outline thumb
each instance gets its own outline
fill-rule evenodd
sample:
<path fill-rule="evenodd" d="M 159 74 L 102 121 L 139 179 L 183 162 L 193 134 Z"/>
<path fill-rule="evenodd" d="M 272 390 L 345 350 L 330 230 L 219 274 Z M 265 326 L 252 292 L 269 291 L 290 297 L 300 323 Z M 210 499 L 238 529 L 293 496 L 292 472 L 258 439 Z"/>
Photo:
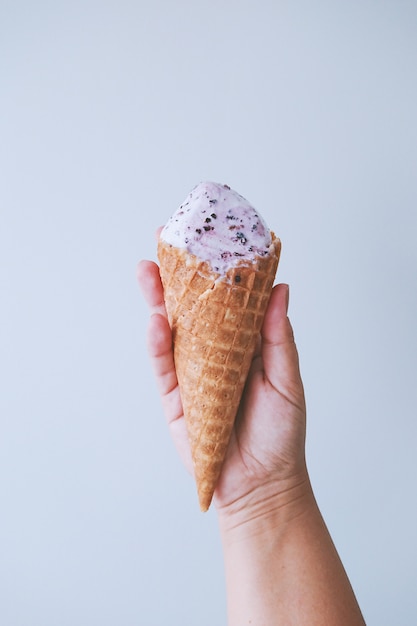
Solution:
<path fill-rule="evenodd" d="M 299 360 L 292 327 L 287 314 L 289 299 L 289 286 L 285 284 L 279 284 L 273 288 L 262 328 L 262 355 L 265 377 L 277 391 L 299 406 L 301 399 L 303 403 L 303 388 L 299 368 Z"/>

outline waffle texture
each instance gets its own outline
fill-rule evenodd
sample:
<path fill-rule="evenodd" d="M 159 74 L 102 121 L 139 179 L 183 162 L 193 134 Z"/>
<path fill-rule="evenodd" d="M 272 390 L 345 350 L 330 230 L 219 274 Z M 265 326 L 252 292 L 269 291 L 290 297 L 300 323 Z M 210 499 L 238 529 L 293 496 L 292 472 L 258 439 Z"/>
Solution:
<path fill-rule="evenodd" d="M 280 240 L 272 234 L 271 253 L 252 262 L 245 261 L 229 270 L 223 277 L 213 271 L 210 265 L 184 250 L 174 247 L 160 239 L 158 243 L 158 256 L 168 318 L 173 334 L 174 357 L 183 408 L 191 449 L 200 507 L 203 512 L 209 508 L 226 452 L 234 422 L 270 296 L 278 264 L 281 246 Z"/>

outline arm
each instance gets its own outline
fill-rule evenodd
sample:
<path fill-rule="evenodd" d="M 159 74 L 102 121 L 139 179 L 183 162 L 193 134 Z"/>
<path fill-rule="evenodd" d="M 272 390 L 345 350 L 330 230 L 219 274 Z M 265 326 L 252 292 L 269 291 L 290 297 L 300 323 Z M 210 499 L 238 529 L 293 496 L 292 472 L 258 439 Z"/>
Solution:
<path fill-rule="evenodd" d="M 365 624 L 344 569 L 316 504 L 307 480 L 285 493 L 273 494 L 266 511 L 256 512 L 250 520 L 246 512 L 220 519 L 220 525 L 224 552 L 229 620 L 229 626 L 257 625 L 310 626 L 359 626 Z"/>
<path fill-rule="evenodd" d="M 265 319 L 258 351 L 255 355 L 214 499 L 218 514 L 223 546 L 227 588 L 229 626 L 243 626 L 249 624 L 260 626 L 296 625 L 359 626 L 364 622 L 345 571 L 316 504 L 305 464 L 305 401 L 292 329 L 287 316 L 288 288 L 285 284 L 274 288 Z M 149 351 L 173 439 L 187 467 L 191 470 L 191 461 L 172 353 L 172 340 L 166 317 L 158 268 L 154 263 L 143 261 L 138 268 L 139 281 L 152 313 L 148 334 Z"/>

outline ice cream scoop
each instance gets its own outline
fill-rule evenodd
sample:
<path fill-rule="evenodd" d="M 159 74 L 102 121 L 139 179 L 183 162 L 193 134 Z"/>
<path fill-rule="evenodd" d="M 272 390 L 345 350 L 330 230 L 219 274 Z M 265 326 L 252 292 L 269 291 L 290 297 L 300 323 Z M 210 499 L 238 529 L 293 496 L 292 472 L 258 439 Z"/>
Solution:
<path fill-rule="evenodd" d="M 161 232 L 158 244 L 158 256 L 168 318 L 172 331 L 175 366 L 194 467 L 194 472 L 201 510 L 205 511 L 209 508 L 225 457 L 233 426 L 269 300 L 279 260 L 281 244 L 252 206 L 243 198 L 227 186 L 214 183 L 202 183 L 193 189 L 186 200 L 173 215 Z"/>
<path fill-rule="evenodd" d="M 270 231 L 263 219 L 247 200 L 227 185 L 210 182 L 202 182 L 196 186 L 172 216 L 162 231 L 161 238 L 170 245 L 183 249 L 210 263 L 214 271 L 224 274 L 229 268 L 237 265 L 241 259 L 252 260 L 267 255 L 272 241 Z"/>

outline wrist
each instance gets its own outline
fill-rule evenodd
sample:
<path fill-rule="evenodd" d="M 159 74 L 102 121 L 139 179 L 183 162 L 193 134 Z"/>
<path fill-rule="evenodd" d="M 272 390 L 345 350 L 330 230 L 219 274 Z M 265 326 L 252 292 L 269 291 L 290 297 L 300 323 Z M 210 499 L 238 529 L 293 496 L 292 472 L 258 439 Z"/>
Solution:
<path fill-rule="evenodd" d="M 282 527 L 303 515 L 316 506 L 315 500 L 307 472 L 305 468 L 302 472 L 289 478 L 281 480 L 271 480 L 253 489 L 233 502 L 217 508 L 220 529 L 223 536 L 232 537 L 243 539 L 250 536 L 259 535 L 265 532 Z"/>

